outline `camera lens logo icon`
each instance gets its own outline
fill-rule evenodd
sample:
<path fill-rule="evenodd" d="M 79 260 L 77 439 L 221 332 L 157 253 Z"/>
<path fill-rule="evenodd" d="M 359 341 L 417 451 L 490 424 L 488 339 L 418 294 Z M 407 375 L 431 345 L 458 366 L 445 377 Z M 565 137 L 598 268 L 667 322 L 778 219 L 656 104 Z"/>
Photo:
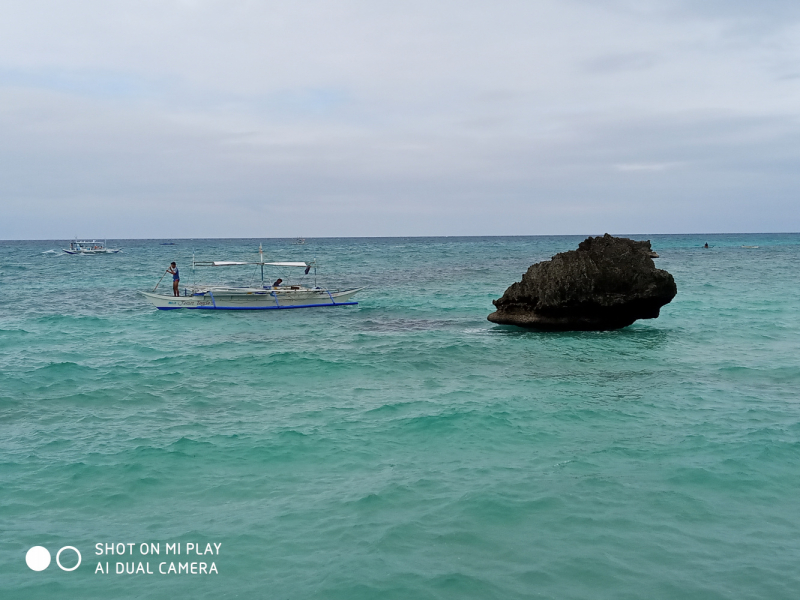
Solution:
<path fill-rule="evenodd" d="M 30 569 L 34 571 L 43 571 L 48 567 L 51 561 L 51 556 L 48 550 L 41 546 L 35 546 L 30 548 L 26 554 L 26 562 Z"/>
<path fill-rule="evenodd" d="M 61 570 L 69 572 L 76 570 L 81 564 L 82 557 L 78 549 L 72 546 L 65 546 L 60 549 L 56 555 L 56 563 Z M 27 551 L 26 556 L 26 562 L 30 569 L 37 572 L 47 569 L 50 564 L 51 560 L 50 552 L 43 546 L 34 546 Z M 77 556 L 77 563 L 71 567 L 67 567 L 63 566 L 60 559 L 62 554 L 65 550 L 70 550 L 75 552 Z"/>

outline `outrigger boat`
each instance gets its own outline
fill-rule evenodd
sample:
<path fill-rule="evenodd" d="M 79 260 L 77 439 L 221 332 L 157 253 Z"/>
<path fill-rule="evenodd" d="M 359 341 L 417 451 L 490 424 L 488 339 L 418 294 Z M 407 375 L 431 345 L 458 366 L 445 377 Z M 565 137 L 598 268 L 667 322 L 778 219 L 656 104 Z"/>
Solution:
<path fill-rule="evenodd" d="M 64 253 L 75 255 L 89 255 L 112 254 L 119 253 L 122 249 L 112 249 L 107 247 L 105 239 L 102 243 L 94 240 L 90 241 L 80 241 L 76 239 L 70 243 L 69 249 L 62 249 Z"/>
<path fill-rule="evenodd" d="M 262 259 L 254 262 L 237 261 L 192 261 L 193 272 L 196 267 L 227 267 L 253 265 L 261 268 L 261 286 L 234 287 L 194 284 L 184 287 L 182 296 L 177 296 L 155 293 L 160 281 L 152 292 L 139 292 L 159 309 L 166 310 L 183 308 L 192 309 L 230 310 L 268 310 L 358 305 L 350 299 L 364 287 L 336 290 L 316 286 L 316 262 L 264 262 L 262 248 L 258 248 Z M 269 285 L 264 282 L 264 266 L 278 267 L 303 268 L 306 275 L 314 268 L 314 287 L 306 287 L 302 285 Z"/>

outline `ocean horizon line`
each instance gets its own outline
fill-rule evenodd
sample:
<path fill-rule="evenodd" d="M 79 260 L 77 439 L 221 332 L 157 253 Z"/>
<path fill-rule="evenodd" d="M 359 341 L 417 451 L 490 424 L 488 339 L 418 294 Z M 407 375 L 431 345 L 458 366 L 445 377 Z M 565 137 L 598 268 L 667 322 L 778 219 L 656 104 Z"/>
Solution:
<path fill-rule="evenodd" d="M 68 241 L 77 239 L 88 240 L 172 241 L 225 240 L 295 240 L 299 239 L 308 240 L 363 239 L 367 240 L 388 239 L 456 239 L 515 238 L 587 237 L 594 236 L 601 236 L 607 233 L 616 237 L 643 236 L 733 236 L 740 235 L 745 236 L 768 235 L 799 235 L 800 231 L 770 232 L 699 232 L 653 233 L 639 232 L 613 233 L 609 231 L 586 233 L 538 234 L 513 234 L 501 235 L 497 234 L 479 235 L 398 235 L 384 236 L 380 235 L 372 236 L 286 236 L 272 237 L 246 236 L 228 237 L 224 236 L 214 237 L 125 237 L 103 236 L 86 236 L 54 238 L 26 238 L 22 239 L 0 238 L 0 242 L 51 242 Z"/>

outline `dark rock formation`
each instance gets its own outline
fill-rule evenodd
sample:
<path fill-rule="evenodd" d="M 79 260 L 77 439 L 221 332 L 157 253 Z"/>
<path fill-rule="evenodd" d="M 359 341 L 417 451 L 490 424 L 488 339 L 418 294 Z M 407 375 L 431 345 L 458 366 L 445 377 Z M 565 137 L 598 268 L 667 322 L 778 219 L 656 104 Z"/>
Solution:
<path fill-rule="evenodd" d="M 519 326 L 543 330 L 608 330 L 626 327 L 638 319 L 658 318 L 660 307 L 670 302 L 678 292 L 673 277 L 666 271 L 655 268 L 650 242 L 619 238 L 606 234 L 602 237 L 590 237 L 580 243 L 578 249 L 558 254 L 550 260 L 533 264 L 523 276 L 522 281 L 511 285 L 499 300 L 492 301 L 498 310 L 487 317 L 493 323 Z"/>

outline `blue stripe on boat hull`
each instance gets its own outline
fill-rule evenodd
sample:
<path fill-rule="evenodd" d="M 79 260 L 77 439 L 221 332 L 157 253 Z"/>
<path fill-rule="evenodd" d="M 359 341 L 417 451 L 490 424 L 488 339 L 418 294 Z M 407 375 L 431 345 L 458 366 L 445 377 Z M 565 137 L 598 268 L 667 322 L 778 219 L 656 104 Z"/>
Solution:
<path fill-rule="evenodd" d="M 213 310 L 275 310 L 279 309 L 283 310 L 288 309 L 302 308 L 323 307 L 357 305 L 359 302 L 343 302 L 339 303 L 334 303 L 302 305 L 275 306 L 255 307 L 227 307 L 207 306 L 185 307 L 156 307 L 160 310 L 196 309 Z"/>

